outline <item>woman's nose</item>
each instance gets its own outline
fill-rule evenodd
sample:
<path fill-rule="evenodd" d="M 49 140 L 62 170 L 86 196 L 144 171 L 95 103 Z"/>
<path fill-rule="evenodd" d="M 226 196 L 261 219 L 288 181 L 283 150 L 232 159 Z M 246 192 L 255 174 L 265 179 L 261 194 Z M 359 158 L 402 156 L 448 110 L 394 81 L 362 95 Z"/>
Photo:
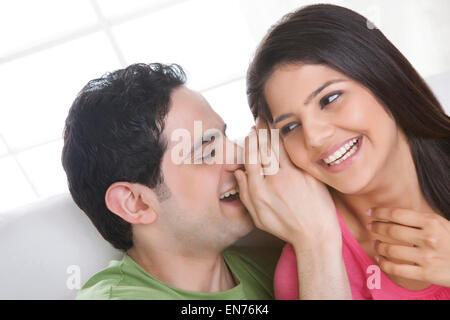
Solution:
<path fill-rule="evenodd" d="M 333 135 L 335 129 L 334 126 L 327 121 L 325 121 L 318 119 L 308 119 L 306 122 L 305 119 L 302 123 L 305 140 L 306 145 L 312 148 L 319 148 L 324 145 L 327 140 Z"/>

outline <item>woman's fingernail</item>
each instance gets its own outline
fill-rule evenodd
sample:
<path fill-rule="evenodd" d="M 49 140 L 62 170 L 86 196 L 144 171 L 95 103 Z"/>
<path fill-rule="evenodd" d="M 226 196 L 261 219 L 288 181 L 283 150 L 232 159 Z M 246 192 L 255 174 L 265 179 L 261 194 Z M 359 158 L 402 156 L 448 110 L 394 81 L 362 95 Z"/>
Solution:
<path fill-rule="evenodd" d="M 374 257 L 378 264 L 379 262 L 379 256 L 376 256 Z"/>
<path fill-rule="evenodd" d="M 374 250 L 375 248 L 375 240 L 372 240 L 371 242 L 371 246 Z"/>
<path fill-rule="evenodd" d="M 366 225 L 368 226 L 366 226 L 368 230 L 372 230 L 372 224 L 370 223 L 368 224 Z"/>
<path fill-rule="evenodd" d="M 369 209 L 367 209 L 365 213 L 366 213 L 367 216 L 371 216 L 372 210 L 370 207 Z"/>

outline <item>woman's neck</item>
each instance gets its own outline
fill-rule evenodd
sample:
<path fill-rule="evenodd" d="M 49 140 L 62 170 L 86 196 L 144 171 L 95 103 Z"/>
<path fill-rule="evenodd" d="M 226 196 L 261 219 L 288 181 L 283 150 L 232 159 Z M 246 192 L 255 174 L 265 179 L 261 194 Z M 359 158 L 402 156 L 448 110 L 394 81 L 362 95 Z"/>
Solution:
<path fill-rule="evenodd" d="M 374 234 L 369 231 L 366 226 L 374 220 L 365 212 L 369 209 L 380 208 L 396 208 L 409 209 L 418 212 L 431 213 L 433 212 L 422 193 L 414 163 L 409 147 L 405 139 L 397 149 L 393 157 L 389 159 L 383 168 L 364 190 L 355 194 L 344 194 L 334 190 L 331 192 L 336 206 L 342 217 L 348 229 L 367 254 L 373 259 L 376 253 L 371 244 L 373 240 L 378 240 L 390 243 L 404 245 L 409 245 L 396 240 Z M 399 285 L 412 290 L 419 290 L 427 287 L 431 284 L 414 280 L 398 277 L 387 276 L 392 280 Z M 398 259 L 393 262 L 404 263 Z"/>
<path fill-rule="evenodd" d="M 397 208 L 408 209 L 419 212 L 433 212 L 432 208 L 428 204 L 421 190 L 416 170 L 410 149 L 405 136 L 401 133 L 398 146 L 382 168 L 365 188 L 356 194 L 344 194 L 336 190 L 332 192 L 338 210 L 351 215 L 358 219 L 363 226 L 370 222 L 370 218 L 366 214 L 367 209 L 380 208 Z"/>

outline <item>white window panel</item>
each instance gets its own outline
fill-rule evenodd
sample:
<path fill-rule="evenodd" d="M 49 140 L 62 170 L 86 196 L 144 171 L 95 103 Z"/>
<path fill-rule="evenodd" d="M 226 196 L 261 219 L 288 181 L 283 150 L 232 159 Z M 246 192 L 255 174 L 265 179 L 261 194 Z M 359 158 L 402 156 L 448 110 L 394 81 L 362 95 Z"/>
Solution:
<path fill-rule="evenodd" d="M 358 12 L 375 23 L 386 36 L 407 58 L 423 77 L 426 77 L 444 72 L 445 71 L 450 71 L 450 42 L 442 39 L 449 39 L 450 35 L 450 25 L 448 21 L 450 10 L 450 2 L 446 0 L 422 1 L 399 0 L 394 2 L 389 0 L 382 0 L 374 2 L 370 1 L 366 3 L 361 1 L 349 0 L 342 0 L 342 5 L 354 10 Z"/>
<path fill-rule="evenodd" d="M 387 37 L 408 59 L 423 77 L 436 75 L 450 70 L 450 40 L 450 26 L 449 22 L 450 6 L 450 1 L 446 0 L 421 1 L 401 0 L 392 1 L 388 0 L 367 1 L 355 0 L 327 0 L 326 3 L 343 6 L 361 14 L 376 25 Z M 266 34 L 268 28 L 281 18 L 284 14 L 308 5 L 320 3 L 316 0 L 246 0 L 241 2 L 252 32 L 258 41 Z"/>
<path fill-rule="evenodd" d="M 256 44 L 250 32 L 238 1 L 224 1 L 196 0 L 181 3 L 133 21 L 118 25 L 112 29 L 128 63 L 147 62 L 179 63 L 188 73 L 188 85 L 192 88 L 199 90 L 204 89 L 230 79 L 244 75 Z"/>
<path fill-rule="evenodd" d="M 450 70 L 450 26 L 449 22 L 450 6 L 450 1 L 446 0 L 421 1 L 401 0 L 394 1 L 388 0 L 367 1 L 353 0 L 328 0 L 327 3 L 344 6 L 361 14 L 374 23 L 385 35 L 407 58 L 423 77 L 427 77 L 445 72 Z M 302 6 L 318 2 L 313 0 L 290 0 L 289 10 L 293 10 Z"/>
<path fill-rule="evenodd" d="M 104 17 L 109 18 L 114 17 L 118 17 L 138 12 L 142 12 L 142 10 L 156 10 L 165 6 L 181 2 L 186 0 L 126 0 L 128 1 L 120 0 L 96 0 L 99 6 Z"/>
<path fill-rule="evenodd" d="M 57 141 L 33 148 L 18 154 L 17 158 L 21 166 L 24 170 L 40 197 L 45 197 L 61 193 L 69 192 L 66 180 L 66 176 L 61 163 L 61 155 L 63 144 L 62 139 Z"/>
<path fill-rule="evenodd" d="M 240 141 L 249 133 L 250 129 L 254 124 L 254 120 L 247 103 L 245 81 L 242 79 L 214 89 L 202 92 L 203 96 L 207 99 L 211 106 L 223 119 L 227 126 L 227 135 L 231 140 Z"/>
<path fill-rule="evenodd" d="M 37 196 L 23 174 L 16 162 L 11 155 L 0 159 L 0 213 L 8 210 L 31 202 L 36 200 Z"/>
<path fill-rule="evenodd" d="M 450 116 L 450 90 L 449 92 L 450 84 L 450 72 L 441 74 L 425 79 L 442 106 L 446 114 Z"/>
<path fill-rule="evenodd" d="M 89 0 L 67 0 L 63 1 L 57 0 L 2 0 L 0 3 L 0 38 L 2 41 L 0 48 L 0 56 L 21 50 L 64 35 L 78 29 L 97 23 L 97 18 Z"/>
<path fill-rule="evenodd" d="M 5 155 L 9 152 L 8 151 L 7 147 L 3 140 L 1 136 L 0 137 L 0 157 Z"/>
<path fill-rule="evenodd" d="M 255 39 L 259 42 L 265 35 L 271 26 L 275 24 L 282 16 L 289 12 L 294 8 L 305 5 L 307 1 L 303 0 L 242 0 L 241 5 L 242 9 L 245 14 L 248 25 Z"/>
<path fill-rule="evenodd" d="M 450 25 L 448 22 L 450 11 L 450 2 L 445 0 L 429 1 L 416 1 L 413 6 L 409 1 L 403 0 L 399 3 L 395 2 L 394 11 L 391 6 L 393 3 L 385 4 L 382 9 L 383 15 L 381 18 L 382 30 L 386 35 L 408 59 L 420 74 L 424 77 L 435 75 L 446 71 L 450 71 L 450 43 L 448 40 L 450 37 Z"/>
<path fill-rule="evenodd" d="M 0 87 L 2 91 L 0 98 L 0 133 L 11 148 L 16 151 L 36 144 L 61 138 L 65 120 L 69 109 L 78 92 L 89 80 L 99 77 L 107 71 L 111 71 L 121 66 L 106 36 L 102 31 L 67 43 L 11 62 L 0 66 Z"/>

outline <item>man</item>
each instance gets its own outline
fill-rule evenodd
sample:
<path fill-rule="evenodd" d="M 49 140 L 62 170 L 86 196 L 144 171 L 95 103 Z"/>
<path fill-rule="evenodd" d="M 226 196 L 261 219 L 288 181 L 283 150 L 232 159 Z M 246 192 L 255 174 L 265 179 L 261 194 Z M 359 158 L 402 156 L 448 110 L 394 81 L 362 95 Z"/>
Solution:
<path fill-rule="evenodd" d="M 126 252 L 122 261 L 112 261 L 108 267 L 88 280 L 77 295 L 77 299 L 273 299 L 272 281 L 275 264 L 280 252 L 259 251 L 255 248 L 227 248 L 254 228 L 252 221 L 237 195 L 237 185 L 233 172 L 243 166 L 238 164 L 239 148 L 227 139 L 225 133 L 226 126 L 201 95 L 187 88 L 183 70 L 178 65 L 136 64 L 91 81 L 83 88 L 72 105 L 66 121 L 62 162 L 67 175 L 70 192 L 75 202 L 89 217 L 103 237 L 115 247 Z M 181 152 L 179 138 L 182 133 L 199 138 Z M 235 150 L 234 161 L 213 161 L 217 156 L 230 157 L 230 150 Z M 201 120 L 201 133 L 196 124 Z"/>

